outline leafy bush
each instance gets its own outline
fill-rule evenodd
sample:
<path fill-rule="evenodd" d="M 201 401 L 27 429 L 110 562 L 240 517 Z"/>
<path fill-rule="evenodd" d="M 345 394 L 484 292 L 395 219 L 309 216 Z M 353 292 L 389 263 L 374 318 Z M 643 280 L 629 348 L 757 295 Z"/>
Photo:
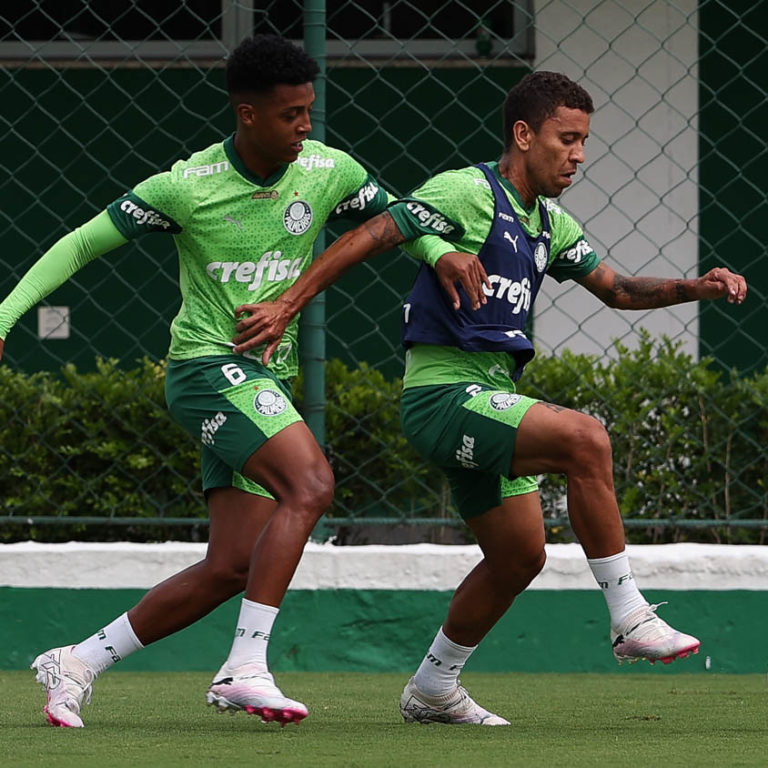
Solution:
<path fill-rule="evenodd" d="M 63 368 L 61 377 L 47 373 L 23 374 L 0 366 L 0 385 L 4 394 L 0 426 L 0 496 L 5 514 L 21 518 L 54 516 L 63 517 L 205 517 L 199 485 L 199 450 L 194 440 L 171 420 L 164 405 L 164 365 L 145 360 L 139 368 L 127 371 L 118 368 L 115 360 L 97 360 L 97 371 L 79 374 L 71 364 Z M 52 526 L 24 528 L 25 534 L 37 539 L 53 540 L 91 533 L 82 525 L 62 529 Z M 19 538 L 19 526 L 3 525 L 3 539 Z"/>
<path fill-rule="evenodd" d="M 331 360 L 326 367 L 326 425 L 327 453 L 335 474 L 337 484 L 334 504 L 328 516 L 362 515 L 392 517 L 415 516 L 444 517 L 452 514 L 448 507 L 446 484 L 439 472 L 426 466 L 410 446 L 400 430 L 399 406 L 402 384 L 400 378 L 390 382 L 378 371 L 363 363 L 356 369 L 351 370 L 338 360 Z M 300 411 L 303 404 L 301 375 L 295 385 L 295 402 Z"/>
<path fill-rule="evenodd" d="M 631 541 L 706 541 L 763 542 L 768 526 L 768 453 L 768 370 L 747 376 L 721 374 L 707 360 L 695 361 L 667 339 L 654 343 L 646 334 L 634 351 L 617 344 L 615 361 L 569 353 L 533 360 L 520 384 L 519 391 L 588 413 L 603 421 L 613 440 L 617 495 Z M 121 370 L 113 360 L 98 360 L 96 372 L 80 373 L 72 366 L 64 367 L 60 376 L 44 373 L 27 375 L 0 366 L 0 383 L 4 396 L 0 409 L 0 493 L 4 514 L 20 520 L 3 523 L 1 540 L 122 539 L 205 538 L 207 520 L 199 482 L 199 443 L 172 421 L 165 407 L 163 390 L 164 366 L 145 359 L 137 369 Z M 326 445 L 337 480 L 336 498 L 329 517 L 451 517 L 453 513 L 443 477 L 421 461 L 402 436 L 399 423 L 400 380 L 389 381 L 365 364 L 353 371 L 336 359 L 327 365 Z M 546 517 L 556 521 L 564 518 L 564 477 L 542 477 L 542 500 Z M 135 518 L 136 525 L 97 524 L 84 525 L 87 518 Z M 161 523 L 157 518 L 200 518 L 200 524 L 181 527 Z M 65 517 L 67 525 L 27 524 L 27 518 Z M 693 521 L 721 520 L 730 525 L 705 529 L 692 527 Z M 738 527 L 738 519 L 766 519 L 765 528 Z M 550 540 L 569 538 L 568 526 L 553 526 Z M 660 527 L 658 520 L 677 520 L 675 527 Z M 297 382 L 297 406 L 301 407 L 301 385 Z"/>
<path fill-rule="evenodd" d="M 534 361 L 526 372 L 521 391 L 594 415 L 605 425 L 612 439 L 616 490 L 622 515 L 633 521 L 649 520 L 648 528 L 628 531 L 629 541 L 762 541 L 766 531 L 726 526 L 703 531 L 687 524 L 665 529 L 653 525 L 654 519 L 721 520 L 731 524 L 740 518 L 764 519 L 768 518 L 768 494 L 765 489 L 768 460 L 764 447 L 768 436 L 768 370 L 743 378 L 735 370 L 727 377 L 713 368 L 711 359 L 696 361 L 680 351 L 680 345 L 665 339 L 655 343 L 644 332 L 635 351 L 616 344 L 617 359 L 607 361 L 590 356 L 565 353 L 558 357 Z M 564 493 L 565 479 L 548 477 L 541 483 L 544 510 L 558 508 Z"/>

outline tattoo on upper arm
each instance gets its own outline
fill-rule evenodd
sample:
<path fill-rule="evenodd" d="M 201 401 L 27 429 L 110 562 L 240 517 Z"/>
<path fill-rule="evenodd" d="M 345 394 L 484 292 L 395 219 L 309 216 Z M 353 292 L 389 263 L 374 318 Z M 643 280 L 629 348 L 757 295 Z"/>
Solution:
<path fill-rule="evenodd" d="M 549 409 L 555 411 L 553 412 L 559 413 L 568 410 L 567 408 L 551 403 L 540 401 L 543 405 Z"/>
<path fill-rule="evenodd" d="M 396 246 L 405 241 L 405 237 L 397 226 L 392 216 L 388 212 L 384 212 L 373 218 L 365 222 L 364 225 L 370 236 L 379 245 L 378 250 L 382 251 Z"/>

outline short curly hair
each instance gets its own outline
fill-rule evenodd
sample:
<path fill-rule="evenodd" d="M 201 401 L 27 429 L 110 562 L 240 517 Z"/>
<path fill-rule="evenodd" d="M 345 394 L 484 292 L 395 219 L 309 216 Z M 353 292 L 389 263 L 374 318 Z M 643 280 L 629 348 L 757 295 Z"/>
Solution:
<path fill-rule="evenodd" d="M 257 35 L 244 39 L 231 53 L 227 59 L 225 71 L 226 86 L 229 94 L 262 93 L 269 91 L 277 84 L 298 85 L 314 81 L 320 72 L 316 62 L 300 48 L 284 38 L 274 35 Z"/>
<path fill-rule="evenodd" d="M 590 95 L 586 90 L 561 73 L 545 71 L 537 71 L 528 74 L 515 86 L 509 91 L 503 106 L 503 131 L 505 148 L 509 148 L 513 142 L 513 126 L 518 121 L 525 121 L 533 131 L 538 131 L 545 120 L 553 115 L 558 107 L 562 106 L 573 109 L 580 109 L 590 115 L 595 109 Z"/>

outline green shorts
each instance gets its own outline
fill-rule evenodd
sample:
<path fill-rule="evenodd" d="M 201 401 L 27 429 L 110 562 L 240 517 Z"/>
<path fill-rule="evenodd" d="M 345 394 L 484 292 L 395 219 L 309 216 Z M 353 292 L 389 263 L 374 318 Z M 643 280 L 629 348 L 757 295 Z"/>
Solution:
<path fill-rule="evenodd" d="M 538 491 L 538 480 L 531 476 L 509 476 L 518 427 L 524 415 L 537 400 L 517 394 L 511 384 L 509 391 L 470 383 L 459 383 L 446 385 L 413 387 L 405 390 L 401 402 L 401 419 L 403 432 L 413 447 L 426 459 L 438 465 L 447 476 L 455 503 L 462 518 L 475 517 L 500 504 L 503 498 Z"/>
<path fill-rule="evenodd" d="M 273 498 L 265 488 L 239 474 L 249 457 L 270 438 L 288 426 L 302 420 L 292 403 L 289 388 L 259 362 L 236 355 L 222 355 L 183 360 L 169 360 L 165 385 L 166 402 L 174 419 L 202 444 L 201 463 L 203 492 L 218 487 L 233 486 L 254 494 Z"/>

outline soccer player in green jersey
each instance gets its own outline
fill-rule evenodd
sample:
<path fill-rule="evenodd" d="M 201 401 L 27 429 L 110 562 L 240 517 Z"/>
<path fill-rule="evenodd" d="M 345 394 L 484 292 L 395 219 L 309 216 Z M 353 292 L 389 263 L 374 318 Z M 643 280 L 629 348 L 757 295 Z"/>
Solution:
<path fill-rule="evenodd" d="M 53 725 L 82 727 L 81 706 L 89 701 L 93 682 L 101 672 L 140 648 L 192 624 L 226 600 L 245 590 L 231 652 L 207 692 L 207 702 L 222 710 L 258 713 L 265 721 L 298 722 L 308 714 L 304 705 L 283 695 L 269 671 L 266 652 L 275 617 L 313 526 L 332 501 L 334 477 L 324 454 L 291 403 L 287 382 L 297 374 L 297 322 L 291 323 L 268 369 L 255 354 L 235 354 L 232 349 L 239 306 L 278 297 L 310 264 L 314 240 L 327 220 L 345 215 L 362 220 L 384 211 L 390 197 L 362 167 L 346 153 L 308 139 L 317 65 L 302 50 L 279 37 L 261 36 L 243 41 L 232 53 L 226 64 L 227 89 L 237 118 L 235 135 L 174 164 L 171 170 L 148 178 L 81 227 L 59 240 L 40 258 L 0 306 L 0 357 L 8 332 L 21 315 L 93 259 L 147 232 L 172 235 L 178 252 L 183 303 L 172 324 L 166 390 L 170 412 L 202 445 L 203 488 L 210 514 L 209 543 L 205 559 L 153 588 L 137 605 L 80 643 L 42 652 L 32 663 L 47 695 L 45 713 Z M 422 256 L 453 250 L 436 236 L 421 241 Z"/>
<path fill-rule="evenodd" d="M 525 334 L 525 322 L 544 275 L 576 281 L 609 306 L 621 309 L 645 309 L 725 296 L 732 303 L 742 303 L 747 292 L 744 278 L 718 267 L 695 279 L 668 279 L 621 276 L 597 257 L 575 220 L 552 201 L 568 186 L 582 161 L 593 107 L 589 94 L 560 73 L 536 72 L 527 76 L 508 93 L 504 108 L 504 151 L 499 161 L 441 173 L 381 214 L 338 239 L 278 301 L 255 308 L 238 324 L 238 351 L 267 342 L 262 361 L 268 361 L 288 321 L 308 300 L 353 264 L 427 232 L 438 232 L 458 249 L 422 267 L 403 311 L 403 339 L 407 349 L 402 408 L 403 431 L 418 451 L 443 469 L 449 479 L 457 508 L 476 537 L 484 557 L 457 588 L 445 620 L 413 678 L 406 685 L 399 705 L 406 721 L 506 725 L 509 721 L 478 706 L 458 683 L 458 676 L 474 649 L 545 564 L 545 539 L 536 474 L 565 474 L 570 521 L 608 605 L 612 649 L 617 660 L 671 661 L 698 651 L 700 641 L 667 625 L 637 588 L 625 550 L 624 530 L 613 487 L 611 445 L 605 427 L 591 416 L 517 394 L 514 384 L 534 352 Z M 457 279 L 480 272 L 483 288 L 480 303 L 455 285 Z"/>

